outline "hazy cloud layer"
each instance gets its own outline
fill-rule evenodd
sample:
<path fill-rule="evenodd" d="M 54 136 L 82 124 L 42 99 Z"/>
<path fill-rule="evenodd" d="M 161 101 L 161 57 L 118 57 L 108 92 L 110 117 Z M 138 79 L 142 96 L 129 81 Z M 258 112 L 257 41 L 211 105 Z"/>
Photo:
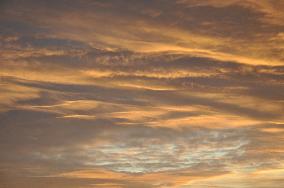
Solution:
<path fill-rule="evenodd" d="M 95 1 L 85 0 L 38 1 L 34 0 L 10 0 L 0 2 L 0 172 L 0 188 L 30 187 L 63 188 L 115 187 L 136 188 L 169 187 L 190 187 L 199 188 L 208 187 L 225 188 L 254 187 L 258 188 L 283 187 L 284 166 L 284 28 L 283 1 L 232 0 L 228 1 L 217 0 L 207 1 L 183 0 L 128 1 L 120 0 Z"/>

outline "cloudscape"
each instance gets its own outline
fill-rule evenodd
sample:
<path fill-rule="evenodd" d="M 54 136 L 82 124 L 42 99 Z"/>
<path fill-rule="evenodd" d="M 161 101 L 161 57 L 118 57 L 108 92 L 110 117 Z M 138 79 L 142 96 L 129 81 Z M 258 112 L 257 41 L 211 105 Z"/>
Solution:
<path fill-rule="evenodd" d="M 0 188 L 183 188 L 284 188 L 284 0 L 278 0 L 24 0 L 1 0 L 0 5 Z"/>

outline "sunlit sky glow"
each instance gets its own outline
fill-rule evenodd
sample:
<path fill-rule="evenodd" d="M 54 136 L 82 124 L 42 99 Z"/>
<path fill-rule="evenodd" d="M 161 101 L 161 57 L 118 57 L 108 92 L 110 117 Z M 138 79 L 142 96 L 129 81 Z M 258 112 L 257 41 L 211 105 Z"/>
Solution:
<path fill-rule="evenodd" d="M 26 0 L 1 0 L 0 5 L 0 188 L 132 188 L 284 188 L 284 1 L 279 0 Z"/>

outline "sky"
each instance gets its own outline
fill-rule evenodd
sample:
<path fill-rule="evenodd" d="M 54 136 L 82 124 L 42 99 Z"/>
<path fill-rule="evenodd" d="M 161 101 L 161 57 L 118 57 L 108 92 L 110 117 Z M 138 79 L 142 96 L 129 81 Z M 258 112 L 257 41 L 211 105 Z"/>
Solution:
<path fill-rule="evenodd" d="M 59 0 L 0 0 L 0 188 L 204 188 L 284 188 L 284 0 Z"/>

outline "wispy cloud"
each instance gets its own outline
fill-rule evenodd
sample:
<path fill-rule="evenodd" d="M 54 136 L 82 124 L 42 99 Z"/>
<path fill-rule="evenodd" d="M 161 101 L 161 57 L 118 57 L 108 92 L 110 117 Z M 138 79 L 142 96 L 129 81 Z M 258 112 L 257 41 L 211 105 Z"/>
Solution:
<path fill-rule="evenodd" d="M 0 8 L 0 111 L 0 186 L 12 188 L 20 187 L 80 187 L 84 188 L 93 187 L 151 188 L 158 187 L 232 187 L 283 187 L 283 159 L 284 107 L 283 18 L 281 1 L 222 1 L 218 0 L 208 1 L 183 0 L 173 1 L 91 1 L 87 0 L 77 1 L 20 1 L 1 1 Z"/>

